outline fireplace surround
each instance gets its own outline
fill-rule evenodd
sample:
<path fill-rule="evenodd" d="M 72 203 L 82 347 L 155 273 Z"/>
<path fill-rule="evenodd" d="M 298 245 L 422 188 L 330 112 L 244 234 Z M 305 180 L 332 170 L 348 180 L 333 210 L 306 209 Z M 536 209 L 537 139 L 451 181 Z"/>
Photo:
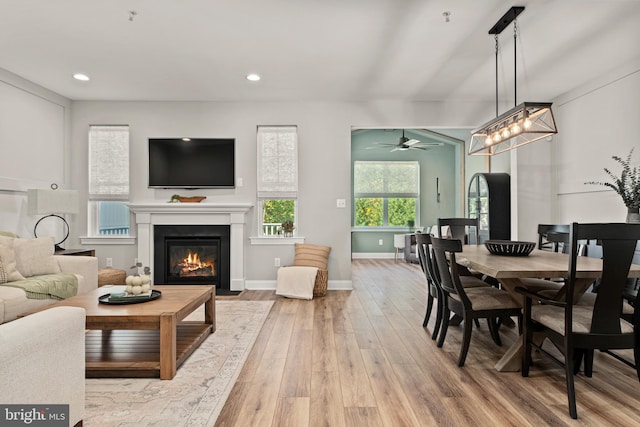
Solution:
<path fill-rule="evenodd" d="M 156 226 L 191 225 L 204 225 L 229 226 L 229 251 L 230 255 L 229 274 L 230 291 L 241 291 L 245 289 L 244 254 L 245 228 L 247 212 L 254 206 L 250 203 L 225 202 L 187 203 L 164 203 L 152 202 L 150 203 L 133 203 L 128 205 L 135 218 L 137 229 L 137 249 L 138 259 L 142 264 L 151 268 L 155 283 L 160 283 L 155 280 L 155 257 L 154 230 Z"/>

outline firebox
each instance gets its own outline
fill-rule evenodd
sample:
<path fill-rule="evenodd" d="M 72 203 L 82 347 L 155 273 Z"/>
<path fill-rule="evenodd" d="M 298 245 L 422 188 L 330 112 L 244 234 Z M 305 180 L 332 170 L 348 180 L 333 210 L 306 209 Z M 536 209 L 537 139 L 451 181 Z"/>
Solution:
<path fill-rule="evenodd" d="M 230 227 L 226 225 L 155 225 L 154 230 L 154 284 L 203 284 L 216 285 L 218 294 L 225 294 L 230 293 Z"/>

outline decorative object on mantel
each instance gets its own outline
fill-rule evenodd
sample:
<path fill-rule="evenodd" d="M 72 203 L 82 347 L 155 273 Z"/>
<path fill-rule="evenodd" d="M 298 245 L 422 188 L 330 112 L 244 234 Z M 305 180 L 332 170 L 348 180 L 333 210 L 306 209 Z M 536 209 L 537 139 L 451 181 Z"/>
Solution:
<path fill-rule="evenodd" d="M 281 223 L 281 227 L 285 237 L 289 237 L 292 236 L 293 232 L 295 228 L 293 221 L 289 220 L 287 220 Z"/>
<path fill-rule="evenodd" d="M 171 196 L 170 203 L 198 203 L 207 198 L 205 197 L 207 196 L 199 196 L 185 197 L 175 194 Z"/>
<path fill-rule="evenodd" d="M 621 196 L 624 203 L 628 210 L 626 221 L 628 223 L 640 223 L 640 169 L 636 166 L 631 168 L 631 159 L 634 148 L 632 148 L 625 160 L 617 156 L 612 156 L 612 159 L 622 165 L 622 171 L 619 177 L 612 173 L 607 167 L 603 169 L 612 180 L 612 182 L 604 182 L 590 181 L 584 183 L 590 185 L 600 185 L 608 187 L 614 190 L 617 194 Z"/>

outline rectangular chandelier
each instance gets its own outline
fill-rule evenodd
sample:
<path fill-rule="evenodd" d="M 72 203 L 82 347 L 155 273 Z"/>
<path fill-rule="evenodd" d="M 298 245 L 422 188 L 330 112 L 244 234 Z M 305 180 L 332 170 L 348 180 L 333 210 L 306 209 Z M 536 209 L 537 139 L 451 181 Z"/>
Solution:
<path fill-rule="evenodd" d="M 469 155 L 495 155 L 535 141 L 557 133 L 556 125 L 551 107 L 552 103 L 532 102 L 524 102 L 490 121 L 473 131 L 469 151 Z"/>

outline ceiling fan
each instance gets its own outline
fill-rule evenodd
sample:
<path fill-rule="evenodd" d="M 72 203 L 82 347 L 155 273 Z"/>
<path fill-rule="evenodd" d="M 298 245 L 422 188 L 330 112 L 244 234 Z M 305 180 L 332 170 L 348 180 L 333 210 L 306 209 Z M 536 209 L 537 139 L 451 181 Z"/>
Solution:
<path fill-rule="evenodd" d="M 445 144 L 438 142 L 422 142 L 414 138 L 407 138 L 405 135 L 405 129 L 402 130 L 402 135 L 399 139 L 398 143 L 386 143 L 374 142 L 374 146 L 368 147 L 366 149 L 388 148 L 391 147 L 390 152 L 398 151 L 417 150 L 427 150 L 431 147 L 438 146 L 442 146 Z"/>

